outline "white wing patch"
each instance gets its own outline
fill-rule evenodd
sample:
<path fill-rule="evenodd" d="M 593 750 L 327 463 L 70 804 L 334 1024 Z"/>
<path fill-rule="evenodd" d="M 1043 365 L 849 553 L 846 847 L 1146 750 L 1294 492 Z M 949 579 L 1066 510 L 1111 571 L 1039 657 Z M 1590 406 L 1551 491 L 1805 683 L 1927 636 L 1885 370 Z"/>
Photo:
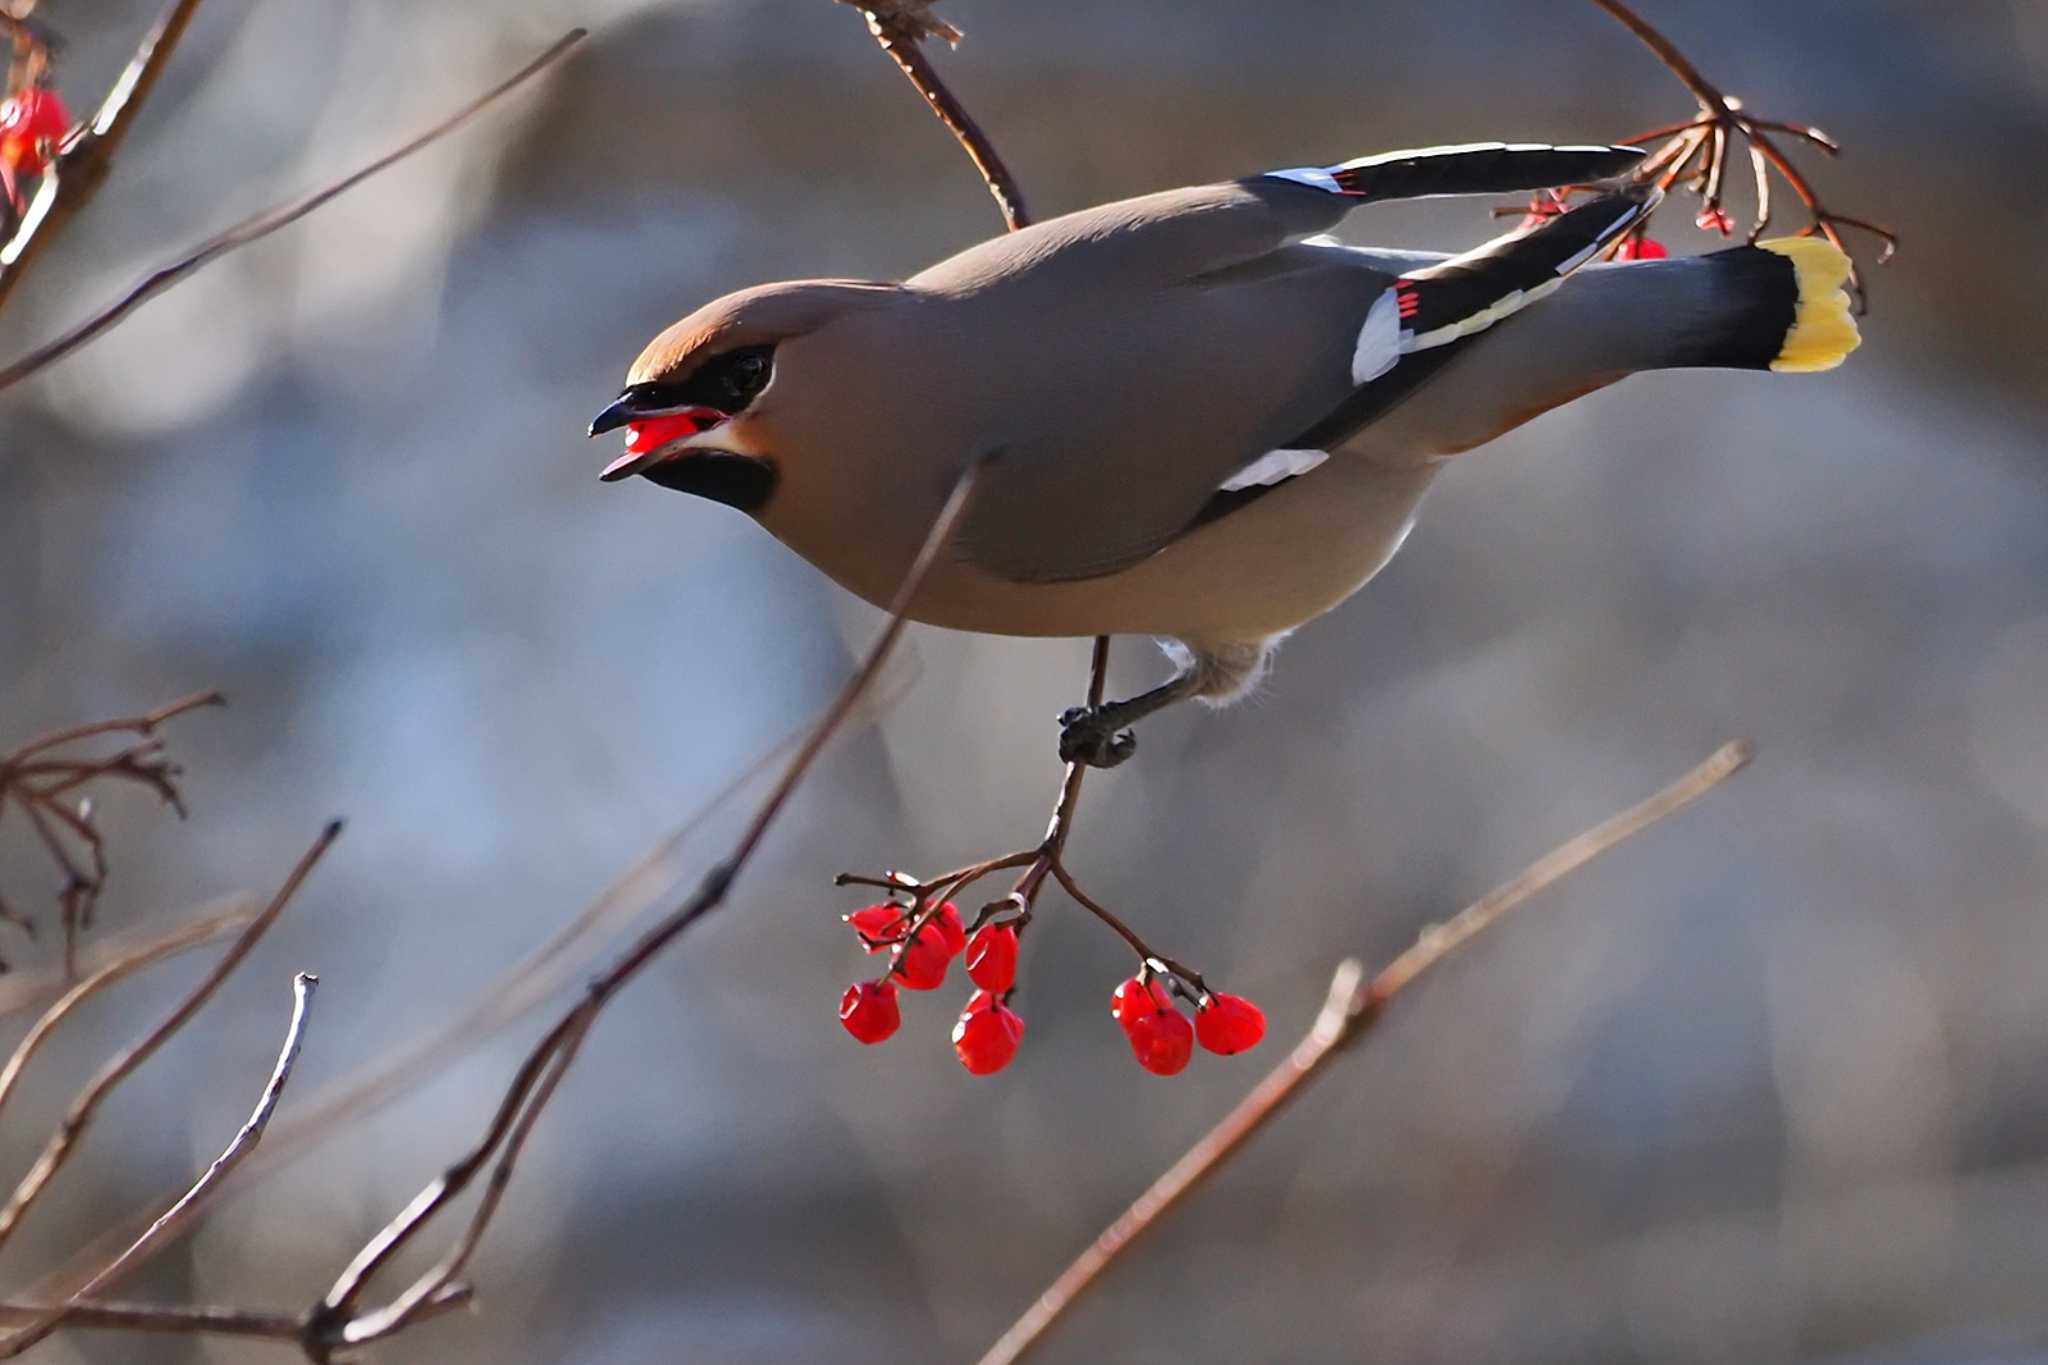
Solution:
<path fill-rule="evenodd" d="M 1377 297 L 1371 306 L 1358 336 L 1351 364 L 1351 378 L 1354 385 L 1363 385 L 1383 375 L 1397 364 L 1404 349 L 1397 293 L 1394 288 L 1388 288 Z"/>
<path fill-rule="evenodd" d="M 1322 450 L 1281 448 L 1270 451 L 1248 465 L 1221 485 L 1219 491 L 1230 492 L 1276 484 L 1305 473 L 1317 467 L 1329 458 L 1328 453 Z"/>

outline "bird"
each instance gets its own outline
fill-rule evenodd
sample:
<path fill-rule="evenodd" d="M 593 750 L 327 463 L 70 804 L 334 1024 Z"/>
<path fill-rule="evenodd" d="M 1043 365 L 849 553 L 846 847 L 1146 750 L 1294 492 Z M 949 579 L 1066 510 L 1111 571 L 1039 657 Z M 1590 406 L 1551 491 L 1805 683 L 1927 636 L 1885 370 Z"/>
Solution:
<path fill-rule="evenodd" d="M 968 248 L 898 282 L 822 279 L 760 284 L 709 302 L 660 333 L 642 351 L 588 434 L 626 429 L 625 450 L 601 472 L 607 482 L 636 477 L 740 510 L 845 589 L 878 606 L 890 601 L 965 468 L 978 468 L 969 503 L 906 613 L 934 626 L 1014 637 L 1155 636 L 1175 669 L 1167 682 L 1136 695 L 1060 714 L 1062 759 L 1110 768 L 1135 751 L 1135 723 L 1188 698 L 1223 706 L 1255 689 L 1287 635 L 1348 599 L 1388 563 L 1412 529 L 1422 497 L 1448 459 L 1633 373 L 1694 366 L 1803 373 L 1834 368 L 1859 344 L 1844 253 L 1814 235 L 1762 240 L 1688 258 L 1607 261 L 1660 201 L 1637 147 L 1481 143 L 1401 151 L 1143 195 L 1059 216 Z M 1466 252 L 1440 253 L 1347 246 L 1328 234 L 1353 209 L 1391 200 L 1565 189 L 1586 191 L 1579 202 Z"/>

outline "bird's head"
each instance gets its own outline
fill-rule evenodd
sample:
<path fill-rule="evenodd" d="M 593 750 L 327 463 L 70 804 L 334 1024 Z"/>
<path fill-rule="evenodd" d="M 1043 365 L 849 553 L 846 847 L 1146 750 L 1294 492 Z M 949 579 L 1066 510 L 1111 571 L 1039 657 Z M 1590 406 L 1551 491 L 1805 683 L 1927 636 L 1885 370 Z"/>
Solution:
<path fill-rule="evenodd" d="M 702 496 L 753 514 L 769 501 L 780 479 L 773 413 L 786 402 L 786 373 L 807 368 L 796 361 L 808 340 L 848 314 L 868 310 L 898 293 L 895 286 L 845 281 L 801 281 L 760 286 L 734 293 L 703 307 L 656 336 L 630 368 L 624 390 L 590 423 L 589 436 L 625 428 L 625 452 L 606 467 L 600 477 L 611 482 L 639 474 L 661 486 Z"/>

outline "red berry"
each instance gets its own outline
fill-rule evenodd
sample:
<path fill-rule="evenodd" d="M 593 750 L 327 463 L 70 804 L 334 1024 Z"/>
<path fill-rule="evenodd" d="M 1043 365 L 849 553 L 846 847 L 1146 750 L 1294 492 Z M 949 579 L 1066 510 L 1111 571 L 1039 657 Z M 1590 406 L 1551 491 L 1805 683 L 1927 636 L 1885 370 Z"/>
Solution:
<path fill-rule="evenodd" d="M 1725 210 L 1717 207 L 1709 207 L 1701 210 L 1696 217 L 1696 224 L 1702 231 L 1716 231 L 1725 238 L 1733 234 L 1733 220 Z"/>
<path fill-rule="evenodd" d="M 892 976 L 907 988 L 915 990 L 931 990 L 942 984 L 948 966 L 954 955 L 934 927 L 928 925 L 907 942 L 897 946 L 891 970 Z"/>
<path fill-rule="evenodd" d="M 1110 1008 L 1111 1015 L 1128 1033 L 1137 1020 L 1159 1010 L 1172 1008 L 1170 996 L 1162 983 L 1155 979 L 1148 984 L 1133 976 L 1120 984 L 1113 993 Z"/>
<path fill-rule="evenodd" d="M 1008 990 L 1014 984 L 1018 955 L 1018 936 L 1015 928 L 1007 925 L 988 925 L 977 931 L 967 945 L 965 964 L 969 978 L 986 990 L 999 993 Z"/>
<path fill-rule="evenodd" d="M 998 994 L 985 989 L 978 989 L 973 994 L 962 1011 L 963 1016 L 989 1009 L 998 1002 Z"/>
<path fill-rule="evenodd" d="M 1194 1028 L 1178 1009 L 1167 1008 L 1140 1014 L 1125 1030 L 1138 1063 L 1146 1070 L 1164 1076 L 1176 1075 L 1188 1064 L 1194 1045 Z"/>
<path fill-rule="evenodd" d="M 844 921 L 853 929 L 869 953 L 879 952 L 899 938 L 905 921 L 903 908 L 893 903 L 879 903 L 843 916 Z"/>
<path fill-rule="evenodd" d="M 840 1003 L 840 1021 L 850 1034 L 864 1044 L 876 1044 L 892 1036 L 900 1026 L 900 1013 L 896 987 L 887 980 L 859 982 L 847 988 Z"/>
<path fill-rule="evenodd" d="M 974 1075 L 986 1075 L 1002 1069 L 1015 1055 L 1023 1034 L 1023 1021 L 1013 1012 L 991 999 L 981 1008 L 974 1008 L 974 1001 L 958 1020 L 951 1034 L 955 1050 L 963 1066 Z"/>
<path fill-rule="evenodd" d="M 1626 238 L 1616 253 L 1615 259 L 1621 261 L 1663 259 L 1668 257 L 1668 250 L 1661 243 L 1646 237 L 1638 235 Z"/>
<path fill-rule="evenodd" d="M 1257 1006 L 1244 997 L 1223 993 L 1212 993 L 1196 1013 L 1195 1032 L 1200 1045 L 1214 1053 L 1230 1055 L 1250 1049 L 1262 1040 L 1265 1029 L 1264 1015 Z"/>
<path fill-rule="evenodd" d="M 949 956 L 957 956 L 965 949 L 967 936 L 961 916 L 955 904 L 949 901 L 943 904 L 929 922 L 939 933 Z"/>
<path fill-rule="evenodd" d="M 19 169 L 39 175 L 48 164 L 49 152 L 70 127 L 71 119 L 61 100 L 52 89 L 32 87 L 20 91 L 0 102 L 0 159 L 10 170 Z"/>

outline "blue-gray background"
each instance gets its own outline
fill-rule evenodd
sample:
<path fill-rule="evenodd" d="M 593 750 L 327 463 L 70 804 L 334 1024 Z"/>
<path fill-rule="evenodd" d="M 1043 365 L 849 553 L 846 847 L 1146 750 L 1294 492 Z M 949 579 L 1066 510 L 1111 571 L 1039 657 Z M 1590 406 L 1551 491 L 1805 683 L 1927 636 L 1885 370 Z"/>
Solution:
<path fill-rule="evenodd" d="M 1895 221 L 1908 250 L 1875 280 L 1867 346 L 1833 377 L 1647 377 L 1561 411 L 1459 463 L 1396 564 L 1350 605 L 1299 635 L 1256 702 L 1149 724 L 1138 763 L 1090 785 L 1074 865 L 1163 945 L 1266 1004 L 1279 1039 L 1304 1027 L 1343 954 L 1380 960 L 1524 862 L 1741 734 L 1760 745 L 1754 771 L 1566 885 L 1450 965 L 1066 1323 L 1046 1360 L 2007 1360 L 2048 1351 L 2048 457 L 2041 442 L 2048 10 L 2030 0 L 1644 3 L 1702 63 L 1767 112 L 1821 122 L 1851 148 L 1817 173 L 1845 208 Z M 177 726 L 194 816 L 182 827 L 132 795 L 104 803 L 117 857 L 106 931 L 146 926 L 223 890 L 268 887 L 328 815 L 352 819 L 343 845 L 222 1002 L 122 1093 L 15 1247 L 9 1285 L 198 1168 L 240 1120 L 276 1040 L 294 967 L 326 979 L 295 1100 L 445 1020 L 828 695 L 879 622 L 738 516 L 643 485 L 601 487 L 580 429 L 653 330 L 729 287 L 796 274 L 899 276 L 995 227 L 977 181 L 849 11 L 822 1 L 517 0 L 491 5 L 215 0 L 202 12 L 110 184 L 41 264 L 0 327 L 9 354 L 72 320 L 174 247 L 398 140 L 580 22 L 596 34 L 556 79 L 294 229 L 212 268 L 0 405 L 0 739 L 221 685 L 235 704 Z M 945 1042 L 958 988 L 907 1001 L 905 1032 L 886 1049 L 857 1049 L 832 1018 L 855 961 L 826 879 L 843 866 L 945 866 L 1035 838 L 1055 779 L 1051 716 L 1077 698 L 1087 647 L 916 633 L 909 692 L 831 755 L 727 913 L 653 970 L 594 1034 L 474 1271 L 485 1306 L 385 1349 L 389 1361 L 944 1360 L 966 1358 L 1280 1051 L 1147 1078 L 1103 1016 L 1122 950 L 1055 895 L 1024 962 L 1025 1051 L 999 1080 L 966 1078 Z M 1403 145 L 1477 138 L 1597 140 L 1684 114 L 1683 92 L 1611 22 L 1576 0 L 1389 0 L 1368 4 L 957 0 L 966 46 L 937 56 L 1045 214 L 1147 189 Z M 538 1021 L 529 1018 L 417 1093 L 248 1192 L 132 1289 L 167 1298 L 292 1308 L 472 1133 Z M 186 963 L 106 1001 L 54 1045 L 0 1134 L 0 1155 L 23 1164 L 85 1070 L 197 968 Z M 154 7 L 143 0 L 45 0 L 75 105 L 110 81 Z M 1491 230 L 1481 204 L 1359 214 L 1352 239 L 1462 246 Z M 51 1360 L 253 1360 L 276 1351 L 98 1337 L 48 1346 Z M 0 888 L 40 899 L 49 878 L 18 826 L 0 825 Z M 1141 642 L 1118 649 L 1116 682 L 1138 687 L 1163 665 Z M 1659 234 L 1695 250 L 1682 209 Z"/>

